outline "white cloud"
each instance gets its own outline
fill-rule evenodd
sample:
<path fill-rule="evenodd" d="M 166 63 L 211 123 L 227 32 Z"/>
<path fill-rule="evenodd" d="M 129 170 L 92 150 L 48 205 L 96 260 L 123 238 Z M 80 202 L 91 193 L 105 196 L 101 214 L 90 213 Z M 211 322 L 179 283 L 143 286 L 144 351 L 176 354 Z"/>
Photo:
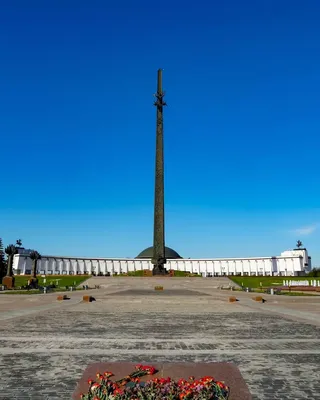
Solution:
<path fill-rule="evenodd" d="M 293 233 L 297 235 L 306 236 L 311 234 L 317 229 L 317 225 L 315 224 L 312 225 L 303 227 L 292 230 L 292 234 Z"/>

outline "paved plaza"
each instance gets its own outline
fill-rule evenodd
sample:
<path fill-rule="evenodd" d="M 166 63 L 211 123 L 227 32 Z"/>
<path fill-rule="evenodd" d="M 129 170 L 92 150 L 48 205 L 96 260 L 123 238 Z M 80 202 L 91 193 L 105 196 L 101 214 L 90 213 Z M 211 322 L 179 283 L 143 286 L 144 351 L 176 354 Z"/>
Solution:
<path fill-rule="evenodd" d="M 0 294 L 0 399 L 32 399 L 69 400 L 78 381 L 88 364 L 98 362 L 122 361 L 145 362 L 214 362 L 225 361 L 235 363 L 246 381 L 254 399 L 268 400 L 273 399 L 285 400 L 320 399 L 320 297 L 264 296 L 267 302 L 263 304 L 252 301 L 252 293 L 236 293 L 238 303 L 229 303 L 228 298 L 233 292 L 217 289 L 214 278 L 115 278 L 100 278 L 101 289 L 89 291 L 97 300 L 91 304 L 81 302 L 83 292 L 71 292 L 69 301 L 57 302 L 54 294 L 33 296 Z M 164 292 L 154 292 L 153 287 L 163 284 Z"/>

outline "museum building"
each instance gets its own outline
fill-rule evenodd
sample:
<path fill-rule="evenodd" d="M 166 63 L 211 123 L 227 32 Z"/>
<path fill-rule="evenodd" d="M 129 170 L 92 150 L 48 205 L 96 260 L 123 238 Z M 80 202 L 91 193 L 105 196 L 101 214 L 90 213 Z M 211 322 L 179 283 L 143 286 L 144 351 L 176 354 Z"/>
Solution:
<path fill-rule="evenodd" d="M 307 248 L 297 249 L 282 252 L 280 256 L 236 258 L 198 258 L 194 259 L 181 257 L 176 251 L 168 247 L 165 247 L 165 254 L 167 261 L 165 266 L 167 270 L 175 270 L 201 274 L 208 277 L 232 275 L 255 276 L 259 275 L 264 276 L 302 276 L 311 270 L 311 259 L 308 255 Z M 153 268 L 151 261 L 153 250 L 151 246 L 143 251 L 135 258 L 107 258 L 42 255 L 42 257 L 38 262 L 38 273 L 45 275 L 78 275 L 82 274 L 95 275 L 107 275 L 107 276 L 141 270 L 152 270 Z M 19 248 L 19 254 L 14 255 L 14 260 L 13 269 L 15 274 L 30 274 L 32 267 L 32 261 L 29 256 L 30 250 Z"/>

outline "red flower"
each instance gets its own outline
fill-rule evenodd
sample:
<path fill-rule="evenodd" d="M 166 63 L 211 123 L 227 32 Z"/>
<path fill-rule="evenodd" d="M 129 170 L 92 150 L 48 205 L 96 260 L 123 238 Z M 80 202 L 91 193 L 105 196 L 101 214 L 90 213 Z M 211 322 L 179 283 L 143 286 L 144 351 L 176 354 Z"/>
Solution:
<path fill-rule="evenodd" d="M 102 376 L 99 372 L 98 374 L 97 372 L 96 377 L 99 381 L 100 380 L 104 379 L 103 374 Z"/>
<path fill-rule="evenodd" d="M 91 379 L 90 380 L 89 378 L 88 383 L 90 386 L 93 382 L 93 380 Z"/>
<path fill-rule="evenodd" d="M 94 383 L 91 387 L 90 389 L 92 393 L 93 392 L 100 388 L 102 386 L 98 383 Z"/>
<path fill-rule="evenodd" d="M 155 374 L 156 370 L 154 367 L 148 367 L 147 371 L 146 369 L 148 375 L 152 375 Z"/>
<path fill-rule="evenodd" d="M 171 379 L 169 378 L 160 378 L 159 380 L 160 384 L 164 384 L 170 382 Z"/>
<path fill-rule="evenodd" d="M 90 387 L 88 395 L 92 400 L 101 400 L 99 394 L 103 393 L 102 398 L 106 395 L 111 394 L 120 400 L 125 396 L 129 395 L 131 400 L 137 400 L 137 389 L 135 389 L 135 385 L 130 388 L 123 389 L 127 382 L 131 382 L 136 383 L 140 382 L 139 376 L 148 375 L 153 375 L 157 370 L 151 366 L 138 364 L 136 367 L 136 371 L 116 382 L 113 382 L 110 378 L 113 374 L 107 371 L 102 375 L 97 373 L 98 380 L 95 382 L 89 380 Z M 163 390 L 167 383 L 171 383 L 168 386 L 170 393 L 180 400 L 190 400 L 195 397 L 204 396 L 208 391 L 211 392 L 215 388 L 220 388 L 229 391 L 228 387 L 222 382 L 218 381 L 216 382 L 213 377 L 209 376 L 202 377 L 196 380 L 194 376 L 190 376 L 188 380 L 184 379 L 180 379 L 177 381 L 172 381 L 170 377 L 166 378 L 161 377 L 161 378 L 156 377 L 148 380 L 151 390 Z M 81 395 L 82 399 L 87 396 Z M 141 389 L 144 392 L 143 386 Z M 166 387 L 165 392 L 168 391 Z"/>

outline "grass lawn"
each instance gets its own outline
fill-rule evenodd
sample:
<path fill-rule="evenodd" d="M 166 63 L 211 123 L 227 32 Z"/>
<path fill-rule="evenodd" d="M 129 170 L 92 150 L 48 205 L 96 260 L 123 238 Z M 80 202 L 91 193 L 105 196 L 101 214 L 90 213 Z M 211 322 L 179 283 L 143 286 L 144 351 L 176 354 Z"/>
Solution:
<path fill-rule="evenodd" d="M 260 287 L 260 282 L 262 283 L 262 287 L 275 287 L 280 286 L 283 284 L 283 280 L 309 280 L 307 281 L 314 280 L 314 279 L 319 280 L 319 278 L 305 277 L 282 277 L 262 276 L 229 276 L 229 279 L 233 281 L 235 283 L 241 286 L 243 282 L 244 287 L 256 288 Z"/>
<path fill-rule="evenodd" d="M 39 286 L 43 286 L 52 283 L 59 287 L 72 286 L 78 286 L 83 282 L 92 276 L 86 275 L 47 275 L 45 279 L 46 279 L 45 285 L 42 277 L 38 275 L 38 282 Z M 29 275 L 15 275 L 15 287 L 26 286 L 28 280 L 32 277 Z"/>
<path fill-rule="evenodd" d="M 11 290 L 0 292 L 0 297 L 3 293 L 3 295 L 8 295 L 6 294 L 13 295 L 25 294 L 28 295 L 36 295 L 43 294 L 43 292 L 40 292 L 39 289 L 29 290 L 18 290 L 14 289 L 16 290 Z M 55 288 L 57 289 L 53 289 L 49 292 L 47 293 L 52 293 L 54 292 L 59 293 L 63 292 L 64 293 L 75 293 L 68 290 L 66 290 L 62 288 Z M 76 291 L 85 291 L 81 288 L 76 288 Z"/>

